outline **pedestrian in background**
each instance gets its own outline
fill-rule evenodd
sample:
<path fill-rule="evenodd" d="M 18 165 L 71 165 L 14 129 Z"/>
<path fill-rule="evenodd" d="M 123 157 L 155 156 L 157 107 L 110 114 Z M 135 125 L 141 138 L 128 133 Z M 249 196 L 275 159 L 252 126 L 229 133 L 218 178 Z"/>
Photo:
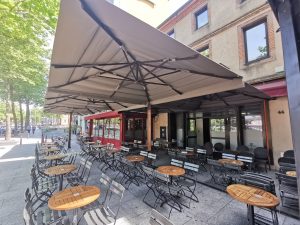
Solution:
<path fill-rule="evenodd" d="M 34 135 L 36 128 L 36 126 L 34 126 L 36 125 L 32 126 L 32 132 Z"/>
<path fill-rule="evenodd" d="M 26 128 L 26 129 L 28 133 L 28 137 L 29 137 L 31 130 L 31 126 L 29 124 Z"/>

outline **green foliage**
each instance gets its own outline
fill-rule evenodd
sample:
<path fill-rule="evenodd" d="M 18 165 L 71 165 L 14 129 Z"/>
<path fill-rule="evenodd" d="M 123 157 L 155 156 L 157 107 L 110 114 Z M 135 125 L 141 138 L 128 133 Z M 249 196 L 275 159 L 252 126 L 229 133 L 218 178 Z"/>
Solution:
<path fill-rule="evenodd" d="M 0 0 L 0 58 L 0 98 L 5 99 L 5 84 L 8 82 L 13 85 L 13 100 L 24 102 L 29 101 L 31 104 L 42 105 L 46 88 L 48 67 L 50 55 L 49 45 L 53 37 L 56 24 L 59 2 L 58 0 Z"/>

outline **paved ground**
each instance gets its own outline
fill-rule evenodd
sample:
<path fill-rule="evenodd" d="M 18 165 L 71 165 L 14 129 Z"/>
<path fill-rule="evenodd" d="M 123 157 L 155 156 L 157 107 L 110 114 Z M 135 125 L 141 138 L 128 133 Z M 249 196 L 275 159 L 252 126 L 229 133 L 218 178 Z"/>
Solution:
<path fill-rule="evenodd" d="M 23 146 L 0 146 L 0 225 L 18 225 L 23 224 L 22 215 L 24 204 L 23 194 L 26 188 L 31 186 L 29 171 L 34 161 L 34 144 L 41 139 L 38 131 L 35 136 L 23 139 Z M 246 206 L 234 200 L 225 193 L 215 190 L 199 184 L 197 188 L 197 195 L 201 202 L 191 204 L 191 209 L 186 209 L 181 213 L 173 211 L 170 219 L 176 224 L 181 225 L 185 224 L 190 225 L 236 225 L 247 224 L 246 213 Z M 146 191 L 146 186 L 139 187 L 132 185 L 125 193 L 124 201 L 119 216 L 121 218 L 117 224 L 121 225 L 132 224 L 137 225 L 148 224 L 149 212 L 152 209 L 141 201 Z M 93 167 L 90 179 L 88 183 L 96 185 L 103 189 L 99 183 L 100 171 L 96 162 Z M 300 221 L 283 215 L 279 214 L 280 225 L 300 225 Z M 167 215 L 169 208 L 166 206 L 158 209 L 161 213 Z M 73 141 L 72 148 L 77 150 L 78 147 Z M 115 175 L 111 171 L 106 171 L 110 176 Z M 82 220 L 81 224 L 85 224 Z"/>

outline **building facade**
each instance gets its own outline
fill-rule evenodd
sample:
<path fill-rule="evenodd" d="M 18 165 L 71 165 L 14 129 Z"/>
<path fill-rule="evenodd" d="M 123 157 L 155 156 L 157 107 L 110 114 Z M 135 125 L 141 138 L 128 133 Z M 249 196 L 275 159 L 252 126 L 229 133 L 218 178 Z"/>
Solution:
<path fill-rule="evenodd" d="M 269 95 L 274 98 L 263 105 L 249 106 L 250 110 L 242 112 L 243 128 L 244 144 L 256 147 L 261 146 L 267 147 L 271 152 L 276 167 L 277 165 L 277 160 L 284 150 L 293 149 L 285 78 L 283 55 L 279 26 L 269 4 L 263 0 L 233 0 L 229 1 L 215 0 L 190 0 L 182 7 L 157 27 L 159 29 L 177 40 L 189 46 L 207 57 L 242 76 L 245 81 L 255 86 Z M 224 119 L 210 119 L 211 139 L 215 136 L 217 141 L 222 141 L 221 137 L 225 137 L 223 128 L 219 129 L 218 126 L 225 124 Z M 195 136 L 197 136 L 197 144 L 203 144 L 203 135 L 201 133 L 203 121 L 195 121 Z M 156 126 L 161 126 L 161 123 L 165 123 L 164 127 L 169 125 L 163 121 L 157 120 Z M 231 131 L 228 135 L 233 135 Z M 231 148 L 236 147 L 231 144 Z"/>

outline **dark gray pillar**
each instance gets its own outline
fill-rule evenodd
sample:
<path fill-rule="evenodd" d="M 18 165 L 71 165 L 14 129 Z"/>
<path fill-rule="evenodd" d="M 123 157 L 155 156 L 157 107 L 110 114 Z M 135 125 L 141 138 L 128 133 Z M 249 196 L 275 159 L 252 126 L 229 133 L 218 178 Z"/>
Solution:
<path fill-rule="evenodd" d="M 290 0 L 286 0 L 278 3 L 278 17 L 282 38 L 285 66 L 288 95 L 290 116 L 293 144 L 295 152 L 296 169 L 297 171 L 298 193 L 300 193 L 300 93 L 299 89 L 300 85 L 300 77 L 299 56 L 296 36 L 295 31 L 295 27 L 292 15 L 292 11 L 291 4 Z M 299 203 L 300 205 L 300 198 Z"/>
<path fill-rule="evenodd" d="M 68 148 L 71 148 L 71 142 L 72 128 L 72 114 L 74 113 L 70 112 L 69 119 L 69 133 L 68 144 Z"/>

